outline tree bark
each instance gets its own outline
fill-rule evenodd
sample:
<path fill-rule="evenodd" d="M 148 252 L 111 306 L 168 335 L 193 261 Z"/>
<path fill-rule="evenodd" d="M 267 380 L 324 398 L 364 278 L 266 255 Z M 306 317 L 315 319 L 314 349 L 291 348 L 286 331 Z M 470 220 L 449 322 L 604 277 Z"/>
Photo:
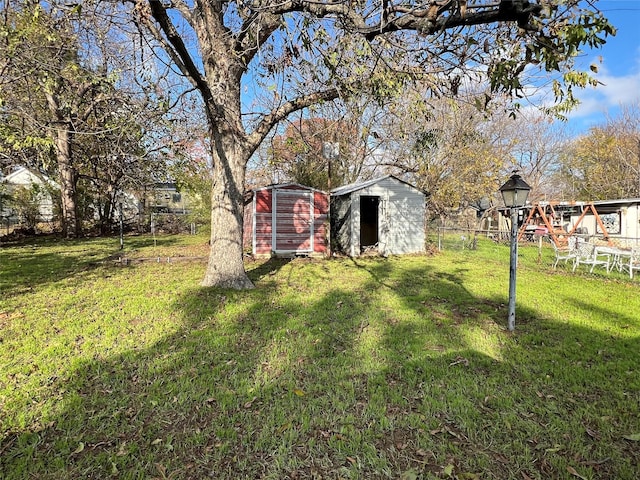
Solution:
<path fill-rule="evenodd" d="M 243 190 L 246 160 L 241 153 L 232 150 L 225 152 L 214 152 L 214 175 L 211 196 L 211 230 L 209 259 L 202 286 L 213 286 L 225 288 L 244 289 L 250 289 L 255 287 L 245 272 L 243 257 L 243 215 L 244 211 Z M 226 156 L 224 162 L 219 159 L 220 155 Z"/>
<path fill-rule="evenodd" d="M 243 242 L 244 186 L 247 163 L 254 149 L 250 147 L 242 124 L 240 102 L 240 77 L 243 67 L 233 59 L 224 58 L 222 54 L 226 45 L 218 45 L 218 53 L 209 58 L 205 63 L 208 82 L 204 96 L 209 129 L 213 174 L 211 197 L 211 231 L 209 261 L 201 285 L 239 289 L 250 289 L 255 287 L 244 270 Z M 212 91 L 217 93 L 215 100 Z"/>
<path fill-rule="evenodd" d="M 63 235 L 68 238 L 74 238 L 80 236 L 81 232 L 81 226 L 78 220 L 77 201 L 77 191 L 76 186 L 77 175 L 73 166 L 71 148 L 72 134 L 69 127 L 69 122 L 58 122 L 57 127 L 54 131 L 54 139 L 61 193 L 62 223 Z"/>

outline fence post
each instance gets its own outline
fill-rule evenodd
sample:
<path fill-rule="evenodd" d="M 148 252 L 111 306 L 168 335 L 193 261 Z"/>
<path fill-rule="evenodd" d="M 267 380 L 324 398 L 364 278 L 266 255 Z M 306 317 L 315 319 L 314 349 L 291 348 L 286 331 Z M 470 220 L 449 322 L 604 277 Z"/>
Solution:
<path fill-rule="evenodd" d="M 121 202 L 119 204 L 119 223 L 120 245 L 120 250 L 123 250 L 124 246 L 124 233 L 123 212 L 123 206 Z"/>

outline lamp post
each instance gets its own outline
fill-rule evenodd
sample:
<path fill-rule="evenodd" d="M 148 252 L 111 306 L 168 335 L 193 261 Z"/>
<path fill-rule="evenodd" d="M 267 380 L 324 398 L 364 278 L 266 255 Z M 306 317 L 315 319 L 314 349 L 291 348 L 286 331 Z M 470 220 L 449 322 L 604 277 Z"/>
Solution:
<path fill-rule="evenodd" d="M 510 209 L 511 225 L 510 250 L 510 266 L 508 328 L 511 332 L 515 329 L 515 315 L 516 281 L 517 253 L 518 239 L 517 241 L 518 230 L 517 226 L 518 220 L 518 212 L 519 208 L 525 205 L 531 187 L 517 174 L 514 172 L 507 182 L 499 188 L 501 193 L 506 207 Z"/>

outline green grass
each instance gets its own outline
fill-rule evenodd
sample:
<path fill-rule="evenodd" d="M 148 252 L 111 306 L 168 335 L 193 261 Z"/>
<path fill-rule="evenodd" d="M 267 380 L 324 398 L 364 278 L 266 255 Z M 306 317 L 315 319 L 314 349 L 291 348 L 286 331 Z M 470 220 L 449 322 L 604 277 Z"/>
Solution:
<path fill-rule="evenodd" d="M 546 249 L 540 262 L 535 247 L 520 248 L 516 333 L 506 331 L 509 247 L 481 240 L 478 250 L 393 258 L 249 261 L 246 266 L 257 288 L 246 292 L 200 288 L 204 261 L 166 263 L 166 257 L 206 255 L 206 238 L 194 237 L 130 237 L 121 254 L 115 238 L 72 241 L 41 240 L 0 248 L 0 479 L 116 478 L 121 479 L 360 478 L 544 479 L 549 478 L 636 479 L 640 462 L 640 284 L 623 276 L 550 269 L 551 253 Z M 122 254 L 147 260 L 122 266 L 112 261 Z"/>

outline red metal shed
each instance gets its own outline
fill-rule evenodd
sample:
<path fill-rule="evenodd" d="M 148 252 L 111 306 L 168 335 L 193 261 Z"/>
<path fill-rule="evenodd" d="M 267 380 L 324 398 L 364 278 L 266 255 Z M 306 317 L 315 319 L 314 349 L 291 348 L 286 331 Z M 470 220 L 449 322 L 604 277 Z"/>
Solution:
<path fill-rule="evenodd" d="M 325 192 L 294 183 L 267 186 L 252 190 L 245 204 L 244 229 L 244 247 L 255 255 L 286 254 L 325 255 L 328 251 L 329 195 Z"/>

